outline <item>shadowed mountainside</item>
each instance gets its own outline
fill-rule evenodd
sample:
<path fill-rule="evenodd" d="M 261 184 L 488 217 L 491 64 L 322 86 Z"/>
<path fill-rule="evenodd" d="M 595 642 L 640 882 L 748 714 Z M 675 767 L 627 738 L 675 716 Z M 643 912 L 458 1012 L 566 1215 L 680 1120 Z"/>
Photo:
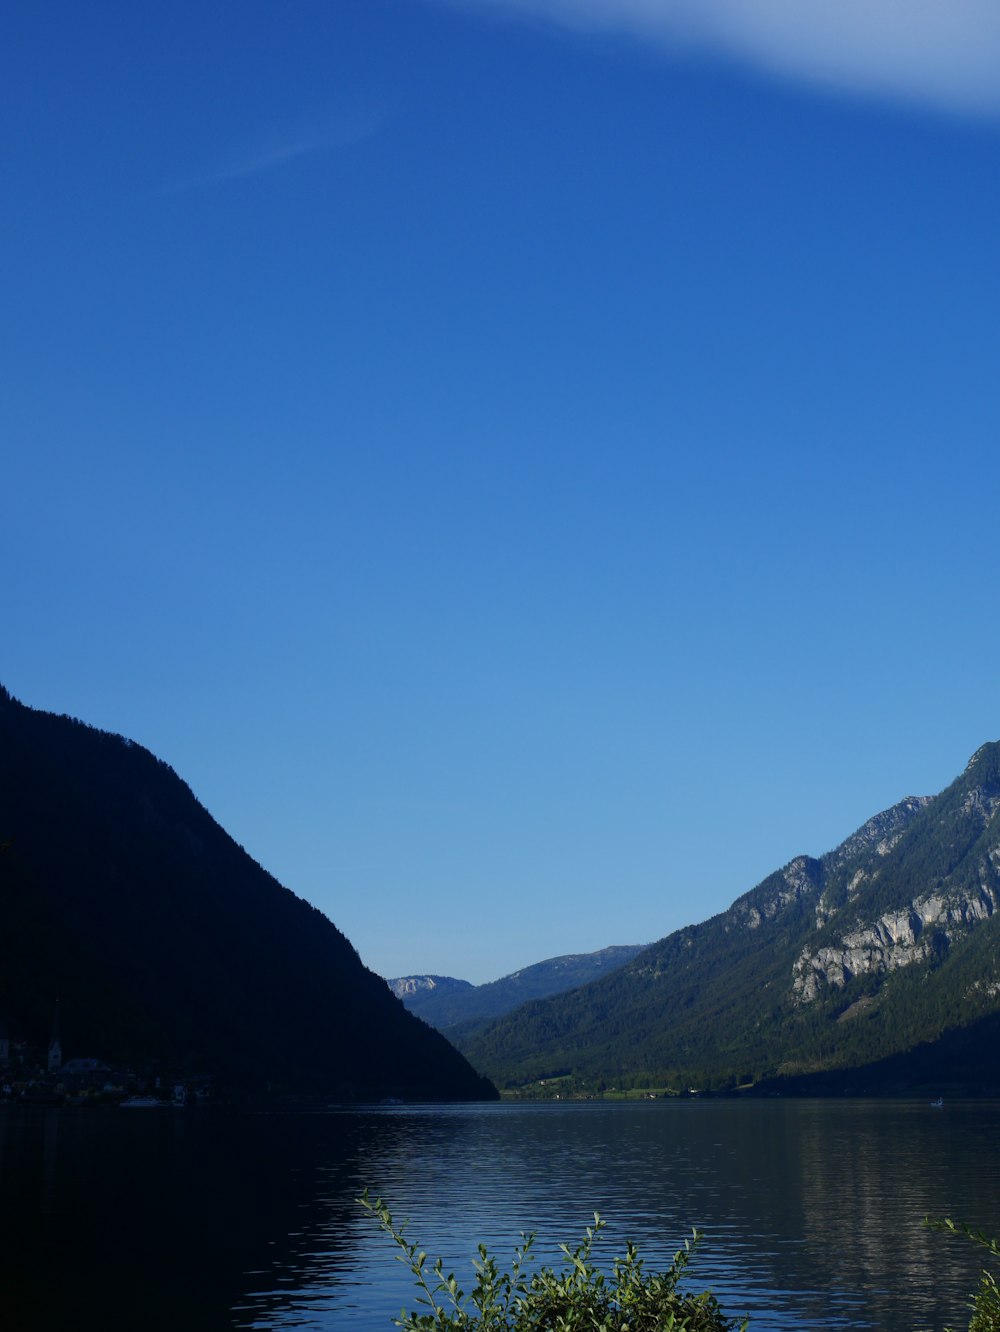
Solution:
<path fill-rule="evenodd" d="M 118 1062 L 161 1060 L 243 1087 L 313 1093 L 335 1098 L 480 1099 L 497 1094 L 439 1034 L 409 1015 L 326 916 L 277 883 L 214 821 L 172 769 L 139 745 L 69 718 L 29 709 L 0 688 L 0 1014 L 14 1035 L 45 1044 L 58 1001 L 63 1051 Z"/>

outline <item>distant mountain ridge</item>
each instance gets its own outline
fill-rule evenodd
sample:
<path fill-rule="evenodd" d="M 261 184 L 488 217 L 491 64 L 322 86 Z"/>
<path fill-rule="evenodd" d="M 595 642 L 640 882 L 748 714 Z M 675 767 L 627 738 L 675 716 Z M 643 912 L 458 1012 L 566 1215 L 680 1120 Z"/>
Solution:
<path fill-rule="evenodd" d="M 614 1084 L 730 1087 L 777 1078 L 813 1077 L 879 1066 L 885 1086 L 906 1086 L 906 1053 L 919 1051 L 920 1078 L 946 1077 L 973 1090 L 1000 1088 L 1000 1066 L 992 1048 L 973 1058 L 974 1042 L 957 1040 L 956 1033 L 990 1022 L 1000 1013 L 1000 744 L 991 742 L 979 748 L 961 776 L 937 797 L 910 797 L 871 819 L 826 856 L 798 856 L 707 922 L 681 929 L 652 945 L 611 976 L 564 995 L 535 1002 L 473 1034 L 455 1038 L 473 1061 L 503 1083 L 514 1087 L 539 1078 L 568 1077 L 577 1087 Z M 935 1042 L 941 1042 L 941 1068 L 934 1064 Z"/>
<path fill-rule="evenodd" d="M 390 988 L 409 1010 L 445 1034 L 459 1027 L 465 1036 L 484 1022 L 510 1012 L 523 1003 L 574 989 L 614 970 L 633 958 L 645 945 L 607 946 L 591 953 L 562 955 L 528 966 L 492 982 L 474 986 L 465 980 L 431 975 L 402 977 L 388 980 Z"/>
<path fill-rule="evenodd" d="M 418 1011 L 422 1000 L 427 997 L 448 994 L 468 993 L 476 989 L 470 982 L 450 977 L 429 974 L 404 977 L 392 979 L 387 982 L 393 993 L 412 1011 Z"/>
<path fill-rule="evenodd" d="M 0 1017 L 12 1036 L 44 1047 L 58 1006 L 63 1051 L 113 1062 L 173 1064 L 246 1090 L 317 1094 L 333 1099 L 479 1099 L 497 1094 L 441 1036 L 407 1013 L 328 919 L 269 875 L 215 822 L 173 770 L 141 746 L 72 719 L 26 708 L 0 686 Z"/>

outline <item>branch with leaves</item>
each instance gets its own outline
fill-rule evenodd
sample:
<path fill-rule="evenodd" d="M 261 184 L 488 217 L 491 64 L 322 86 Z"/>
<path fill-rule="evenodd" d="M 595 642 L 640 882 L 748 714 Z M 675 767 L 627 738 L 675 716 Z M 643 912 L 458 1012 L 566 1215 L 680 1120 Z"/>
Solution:
<path fill-rule="evenodd" d="M 404 1312 L 394 1322 L 405 1332 L 742 1332 L 748 1325 L 725 1316 L 711 1291 L 693 1294 L 680 1291 L 679 1284 L 700 1238 L 697 1230 L 676 1254 L 667 1272 L 647 1274 L 635 1246 L 629 1241 L 624 1257 L 615 1258 L 610 1280 L 596 1265 L 593 1255 L 594 1243 L 606 1225 L 597 1213 L 578 1247 L 558 1246 L 566 1259 L 559 1269 L 545 1265 L 528 1275 L 536 1235 L 522 1235 L 509 1271 L 504 1271 L 482 1243 L 472 1264 L 477 1278 L 468 1298 L 452 1273 L 446 1273 L 441 1257 L 428 1268 L 428 1254 L 406 1236 L 406 1224 L 398 1226 L 381 1198 L 370 1199 L 367 1189 L 359 1201 L 398 1248 L 396 1258 L 410 1270 L 417 1288 L 417 1303 L 424 1311 Z"/>
<path fill-rule="evenodd" d="M 973 1311 L 973 1316 L 969 1324 L 968 1332 L 1000 1332 L 1000 1288 L 993 1273 L 983 1268 L 978 1291 L 970 1307 Z M 954 1221 L 950 1218 L 936 1219 L 925 1217 L 924 1224 L 932 1229 L 963 1236 L 983 1248 L 994 1258 L 1000 1258 L 1000 1241 L 972 1228 L 967 1224 Z"/>

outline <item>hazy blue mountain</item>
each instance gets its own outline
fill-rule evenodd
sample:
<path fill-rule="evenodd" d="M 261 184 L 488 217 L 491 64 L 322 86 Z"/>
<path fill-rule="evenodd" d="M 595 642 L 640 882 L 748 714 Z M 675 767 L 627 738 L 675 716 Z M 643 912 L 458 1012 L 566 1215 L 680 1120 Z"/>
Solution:
<path fill-rule="evenodd" d="M 409 1010 L 442 1032 L 460 1027 L 465 1036 L 486 1021 L 510 1012 L 526 1001 L 560 993 L 581 986 L 622 966 L 642 950 L 643 945 L 608 946 L 592 953 L 563 955 L 536 963 L 494 981 L 477 986 L 456 978 L 426 975 L 395 978 L 388 981 L 390 988 Z"/>
<path fill-rule="evenodd" d="M 777 1078 L 825 1079 L 824 1087 L 895 1088 L 944 1080 L 969 1090 L 1000 1089 L 1000 1072 L 993 1039 L 1000 1005 L 1000 746 L 991 742 L 976 752 L 963 774 L 937 797 L 912 797 L 876 816 L 834 850 L 819 858 L 799 856 L 708 921 L 675 932 L 647 948 L 614 974 L 569 993 L 534 1002 L 474 1033 L 454 1037 L 476 1065 L 511 1087 L 542 1078 L 566 1077 L 579 1089 L 609 1084 L 728 1087 Z"/>
<path fill-rule="evenodd" d="M 58 1001 L 63 1054 L 95 1056 L 110 1063 L 163 1061 L 193 1072 L 213 1073 L 231 1085 L 354 1099 L 390 1096 L 447 1099 L 496 1095 L 446 1040 L 407 1013 L 328 919 L 269 875 L 215 822 L 171 768 L 140 746 L 71 719 L 26 708 L 0 688 L 0 1016 L 13 1036 L 44 1047 Z"/>
<path fill-rule="evenodd" d="M 468 981 L 447 976 L 424 974 L 389 979 L 387 983 L 394 994 L 407 1009 L 441 1031 L 441 1024 L 432 1017 L 442 1001 L 447 1009 L 450 1001 L 461 1002 L 461 997 L 473 994 L 476 988 Z"/>

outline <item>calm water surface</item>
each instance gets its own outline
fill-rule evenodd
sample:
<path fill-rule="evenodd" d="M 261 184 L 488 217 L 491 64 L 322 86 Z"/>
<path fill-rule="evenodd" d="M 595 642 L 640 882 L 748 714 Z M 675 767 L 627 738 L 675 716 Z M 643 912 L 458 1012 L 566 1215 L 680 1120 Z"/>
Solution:
<path fill-rule="evenodd" d="M 690 1284 L 713 1287 L 729 1313 L 749 1313 L 755 1331 L 852 1328 L 899 1332 L 966 1327 L 966 1299 L 976 1285 L 980 1256 L 972 1246 L 922 1229 L 923 1215 L 952 1215 L 1000 1235 L 1000 1105 L 960 1102 L 935 1110 L 925 1102 L 706 1102 L 392 1107 L 307 1114 L 228 1114 L 187 1111 L 0 1111 L 0 1326 L 7 1332 L 53 1332 L 64 1329 L 247 1328 L 389 1330 L 402 1305 L 413 1306 L 412 1288 L 388 1241 L 353 1201 L 365 1186 L 382 1194 L 431 1256 L 442 1255 L 468 1289 L 471 1257 L 479 1239 L 507 1260 L 522 1231 L 538 1231 L 540 1258 L 555 1261 L 558 1242 L 576 1240 L 597 1210 L 608 1222 L 602 1257 L 610 1260 L 632 1238 L 650 1266 L 665 1265 L 694 1225 L 705 1234 Z"/>

